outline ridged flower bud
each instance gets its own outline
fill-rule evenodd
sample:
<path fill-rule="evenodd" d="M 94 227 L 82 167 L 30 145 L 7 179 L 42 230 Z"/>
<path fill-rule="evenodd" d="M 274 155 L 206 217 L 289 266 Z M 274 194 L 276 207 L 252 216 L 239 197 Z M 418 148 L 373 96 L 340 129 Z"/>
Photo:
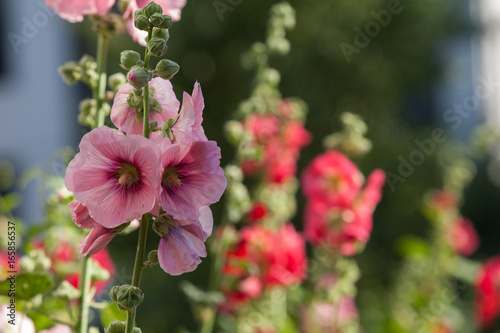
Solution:
<path fill-rule="evenodd" d="M 148 82 L 151 78 L 149 71 L 142 67 L 138 66 L 133 66 L 130 70 L 127 75 L 127 79 L 128 81 L 134 88 L 139 89 L 143 88 Z"/>
<path fill-rule="evenodd" d="M 130 50 L 126 50 L 121 52 L 120 57 L 120 65 L 123 69 L 128 70 L 129 70 L 138 63 L 141 59 L 141 57 L 139 53 L 135 51 Z"/>
<path fill-rule="evenodd" d="M 154 56 L 159 57 L 163 55 L 167 52 L 167 44 L 165 40 L 161 38 L 155 37 L 156 38 L 151 38 L 151 39 L 147 44 L 147 48 L 149 53 Z"/>
<path fill-rule="evenodd" d="M 161 6 L 152 1 L 144 7 L 144 15 L 150 18 L 155 14 L 158 14 L 162 15 L 163 14 L 163 10 Z"/>
<path fill-rule="evenodd" d="M 126 323 L 121 321 L 115 320 L 114 321 L 113 320 L 105 331 L 105 333 L 125 333 L 126 331 Z M 132 331 L 134 333 L 142 333 L 141 329 L 137 327 L 134 327 Z"/>
<path fill-rule="evenodd" d="M 159 61 L 154 71 L 155 74 L 163 79 L 168 80 L 172 79 L 175 74 L 179 71 L 180 67 L 178 64 L 170 60 L 166 59 L 161 59 L 163 60 Z"/>
<path fill-rule="evenodd" d="M 114 301 L 118 303 L 118 307 L 122 310 L 131 310 L 135 308 L 142 303 L 144 296 L 143 292 L 138 288 L 134 286 L 130 285 L 122 285 L 120 286 L 114 286 L 111 290 L 109 294 L 110 298 Z"/>
<path fill-rule="evenodd" d="M 169 31 L 168 29 L 158 28 L 154 28 L 153 31 L 152 35 L 153 39 L 155 37 L 165 39 L 163 40 L 168 41 L 170 34 L 169 36 Z"/>
<path fill-rule="evenodd" d="M 116 74 L 112 74 L 108 79 L 108 84 L 114 93 L 116 93 L 121 86 L 127 82 L 125 75 L 122 73 L 114 73 Z"/>
<path fill-rule="evenodd" d="M 134 24 L 137 29 L 145 31 L 148 31 L 151 26 L 149 19 L 144 15 L 136 15 L 134 19 Z"/>
<path fill-rule="evenodd" d="M 159 25 L 157 26 L 158 28 L 169 29 L 172 24 L 172 19 L 171 17 L 167 15 L 163 15 L 163 22 Z"/>

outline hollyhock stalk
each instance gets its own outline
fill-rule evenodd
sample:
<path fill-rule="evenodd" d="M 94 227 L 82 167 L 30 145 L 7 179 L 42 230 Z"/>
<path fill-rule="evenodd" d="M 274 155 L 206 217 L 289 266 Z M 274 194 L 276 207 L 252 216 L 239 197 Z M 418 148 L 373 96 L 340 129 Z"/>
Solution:
<path fill-rule="evenodd" d="M 141 221 L 139 232 L 138 241 L 134 266 L 132 281 L 131 285 L 135 287 L 139 288 L 143 268 L 144 268 L 143 264 L 149 221 L 149 214 L 144 214 Z M 143 87 L 143 134 L 145 138 L 149 139 L 150 132 L 149 115 L 149 83 Z M 127 312 L 125 333 L 132 333 L 135 326 L 135 320 L 137 308 L 136 307 Z M 147 48 L 145 48 L 144 61 L 144 68 L 148 69 L 149 60 L 150 56 Z M 150 40 L 152 33 L 153 27 L 149 27 L 148 35 L 146 42 Z"/>
<path fill-rule="evenodd" d="M 104 126 L 105 121 L 105 116 L 103 106 L 102 108 L 106 90 L 107 72 L 106 70 L 107 64 L 109 37 L 101 31 L 98 32 L 97 51 L 97 68 L 98 78 L 97 85 L 93 90 L 93 97 L 96 102 L 96 127 Z M 78 323 L 79 333 L 87 333 L 88 329 L 89 307 L 90 306 L 89 293 L 91 285 L 91 272 L 90 255 L 88 255 L 83 257 L 82 268 L 81 274 L 82 278 L 80 286 L 81 297 L 79 302 L 79 314 Z"/>

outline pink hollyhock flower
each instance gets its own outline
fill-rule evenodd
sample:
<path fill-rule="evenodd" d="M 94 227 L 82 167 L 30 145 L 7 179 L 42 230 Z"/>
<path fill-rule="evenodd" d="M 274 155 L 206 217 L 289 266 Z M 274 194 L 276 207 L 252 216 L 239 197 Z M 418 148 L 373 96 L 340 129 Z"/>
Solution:
<path fill-rule="evenodd" d="M 328 151 L 316 157 L 308 167 L 304 170 L 301 180 L 302 188 L 305 196 L 310 197 L 321 198 L 334 205 L 341 204 L 350 204 L 358 194 L 361 188 L 363 181 L 363 176 L 355 165 L 343 154 L 337 151 Z"/>
<path fill-rule="evenodd" d="M 114 4 L 116 0 L 45 0 L 45 3 L 51 8 L 62 18 L 72 23 L 79 22 L 83 21 L 83 16 L 88 15 L 98 15 L 102 16 L 106 14 Z"/>
<path fill-rule="evenodd" d="M 158 208 L 159 179 L 161 179 L 161 172 L 159 164 L 159 148 L 151 141 L 141 136 L 135 135 L 124 136 L 107 127 L 101 127 L 93 130 L 82 138 L 80 145 L 80 151 L 68 165 L 65 178 L 65 184 L 68 189 L 73 192 L 75 199 L 87 207 L 90 216 L 102 226 L 108 228 L 113 228 L 133 220 L 141 218 L 144 213 L 150 212 L 157 213 Z"/>
<path fill-rule="evenodd" d="M 156 232 L 162 235 L 159 245 L 158 252 L 158 258 L 160 267 L 169 274 L 174 275 L 178 275 L 195 270 L 201 261 L 200 257 L 206 257 L 206 249 L 204 243 L 211 233 L 213 225 L 213 220 L 211 210 L 206 206 L 200 208 L 199 215 L 199 220 L 192 220 L 185 217 L 181 217 L 174 219 L 169 215 L 158 218 L 154 226 Z"/>
<path fill-rule="evenodd" d="M 160 201 L 164 210 L 175 218 L 182 217 L 186 217 L 192 220 L 196 220 L 198 216 L 198 212 L 202 206 L 207 206 L 218 201 L 225 190 L 227 181 L 220 166 L 220 150 L 215 141 L 200 141 L 182 142 L 173 144 L 167 139 L 163 141 L 161 152 L 161 169 L 163 173 L 161 177 Z"/>
<path fill-rule="evenodd" d="M 446 233 L 446 239 L 451 248 L 457 253 L 462 256 L 468 256 L 475 252 L 479 246 L 480 240 L 472 222 L 466 218 L 460 217 L 448 226 Z"/>
<path fill-rule="evenodd" d="M 189 140 L 190 141 L 206 141 L 208 140 L 201 125 L 203 120 L 202 115 L 204 107 L 204 99 L 202 93 L 200 84 L 196 82 L 191 96 L 185 92 L 183 94 L 183 100 L 182 107 L 179 113 L 179 118 L 174 125 L 172 129 L 176 142 Z"/>
<path fill-rule="evenodd" d="M 253 223 L 257 222 L 265 218 L 268 214 L 268 209 L 266 205 L 264 203 L 260 202 L 255 202 L 250 210 L 247 215 L 247 218 L 248 222 Z"/>
<path fill-rule="evenodd" d="M 262 283 L 259 278 L 258 278 L 254 276 L 250 276 L 241 281 L 241 282 L 239 286 L 239 290 L 245 295 L 249 297 L 251 299 L 255 299 L 259 297 L 262 292 L 263 287 Z"/>
<path fill-rule="evenodd" d="M 138 124 L 136 120 L 135 109 L 130 108 L 127 103 L 127 99 L 133 88 L 130 84 L 126 83 L 120 87 L 115 96 L 110 116 L 113 123 L 119 130 L 125 132 L 129 135 L 133 134 L 142 135 L 143 133 L 143 120 Z M 150 121 L 157 121 L 159 126 L 161 126 L 170 119 L 175 119 L 177 116 L 180 103 L 177 99 L 174 93 L 171 82 L 158 77 L 151 80 L 150 87 L 154 89 L 153 97 L 158 101 L 162 108 L 161 112 L 151 113 L 149 114 Z"/>
<path fill-rule="evenodd" d="M 269 267 L 264 277 L 265 285 L 271 285 L 290 286 L 299 283 L 305 278 L 307 266 L 307 261 L 305 251 L 305 242 L 303 237 L 295 229 L 292 224 L 288 223 L 281 226 L 274 235 L 274 246 L 269 254 L 268 261 Z"/>
<path fill-rule="evenodd" d="M 12 312 L 9 308 L 10 304 L 11 303 L 0 305 L 0 318 L 2 318 L 0 321 L 0 332 L 5 333 L 36 333 L 35 326 L 32 320 L 27 316 L 19 312 L 16 308 L 15 313 L 15 318 L 12 318 L 14 326 L 7 321 L 11 319 L 8 315 Z"/>
<path fill-rule="evenodd" d="M 383 185 L 385 177 L 381 170 L 375 170 L 370 176 L 364 190 L 354 198 L 352 202 L 341 202 L 338 204 L 332 204 L 326 199 L 315 197 L 309 200 L 306 206 L 304 219 L 305 227 L 305 234 L 308 241 L 317 246 L 322 245 L 327 245 L 333 249 L 338 249 L 344 256 L 351 256 L 359 252 L 370 238 L 373 223 L 372 218 L 373 212 L 381 197 L 381 188 Z"/>
<path fill-rule="evenodd" d="M 40 331 L 39 333 L 70 333 L 72 332 L 70 327 L 66 325 L 59 324 L 49 329 Z"/>
<path fill-rule="evenodd" d="M 247 130 L 251 133 L 257 142 L 262 144 L 267 142 L 270 138 L 274 137 L 279 133 L 281 125 L 280 120 L 276 116 L 272 115 L 268 115 L 250 114 L 245 122 L 245 126 Z"/>
<path fill-rule="evenodd" d="M 495 256 L 483 263 L 478 272 L 475 283 L 476 295 L 475 307 L 476 319 L 480 327 L 485 328 L 491 327 L 500 315 L 500 256 Z"/>
<path fill-rule="evenodd" d="M 136 9 L 143 8 L 151 1 L 147 0 L 130 0 L 127 10 L 124 15 L 125 17 L 129 17 L 127 24 L 127 30 L 132 37 L 134 41 L 138 43 L 143 46 L 146 46 L 145 38 L 147 37 L 147 32 L 135 28 L 134 23 L 134 13 Z M 180 20 L 182 8 L 186 5 L 186 0 L 157 0 L 154 2 L 161 6 L 163 10 L 163 14 L 171 17 L 174 22 Z"/>
<path fill-rule="evenodd" d="M 359 313 L 355 303 L 354 299 L 347 297 L 341 297 L 337 304 L 333 304 L 326 301 L 314 301 L 301 313 L 301 332 L 308 333 L 341 333 L 343 332 L 342 328 L 346 325 L 357 321 L 359 317 Z"/>
<path fill-rule="evenodd" d="M 286 147 L 293 150 L 298 151 L 309 144 L 312 140 L 312 135 L 305 129 L 303 124 L 296 120 L 288 122 L 284 129 L 284 139 Z"/>

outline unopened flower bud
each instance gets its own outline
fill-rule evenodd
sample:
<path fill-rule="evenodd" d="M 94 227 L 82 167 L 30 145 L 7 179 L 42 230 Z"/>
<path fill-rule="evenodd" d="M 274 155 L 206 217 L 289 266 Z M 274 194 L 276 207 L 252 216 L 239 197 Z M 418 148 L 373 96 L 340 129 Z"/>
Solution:
<path fill-rule="evenodd" d="M 145 31 L 148 31 L 151 25 L 148 18 L 144 15 L 136 15 L 134 19 L 134 24 L 137 29 Z"/>
<path fill-rule="evenodd" d="M 149 18 L 153 16 L 155 14 L 160 14 L 160 16 L 163 12 L 163 10 L 161 6 L 152 1 L 144 7 L 144 14 Z"/>
<path fill-rule="evenodd" d="M 171 17 L 167 15 L 163 15 L 163 22 L 159 25 L 157 26 L 158 28 L 169 29 L 172 24 L 172 19 Z"/>
<path fill-rule="evenodd" d="M 163 55 L 167 52 L 167 44 L 165 40 L 161 38 L 155 37 L 156 38 L 151 38 L 151 39 L 147 44 L 147 48 L 149 53 L 154 56 L 159 57 Z"/>
<path fill-rule="evenodd" d="M 126 12 L 127 9 L 129 5 L 130 1 L 131 0 L 119 0 L 118 5 L 118 7 L 119 11 L 123 13 Z"/>
<path fill-rule="evenodd" d="M 121 52 L 120 57 L 120 65 L 123 69 L 128 70 L 129 70 L 138 63 L 141 59 L 141 57 L 139 53 L 135 51 L 130 50 L 126 50 Z"/>
<path fill-rule="evenodd" d="M 127 82 L 125 75 L 122 73 L 114 73 L 116 74 L 112 74 L 108 79 L 108 84 L 114 93 L 116 93 L 121 86 Z"/>
<path fill-rule="evenodd" d="M 139 89 L 143 88 L 148 82 L 151 78 L 150 72 L 145 69 L 145 68 L 138 66 L 133 66 L 130 70 L 127 75 L 127 79 L 128 81 L 134 88 Z"/>
<path fill-rule="evenodd" d="M 126 327 L 126 323 L 121 321 L 115 320 L 111 322 L 106 330 L 106 333 L 125 333 Z"/>
<path fill-rule="evenodd" d="M 155 27 L 159 27 L 159 26 L 163 25 L 164 17 L 165 16 L 159 13 L 154 13 L 156 14 L 151 15 L 150 20 L 151 24 Z"/>
<path fill-rule="evenodd" d="M 291 46 L 290 47 L 290 42 L 286 39 L 280 36 L 275 36 L 267 39 L 267 44 L 271 52 L 283 55 L 287 54 L 290 50 Z"/>
<path fill-rule="evenodd" d="M 231 120 L 232 121 L 227 121 L 224 125 L 224 130 L 226 137 L 230 143 L 234 145 L 238 145 L 241 141 L 243 138 L 245 133 L 243 125 L 239 121 Z"/>
<path fill-rule="evenodd" d="M 118 303 L 118 307 L 122 310 L 130 310 L 135 308 L 143 301 L 144 295 L 140 289 L 134 286 L 130 285 L 122 285 L 120 286 L 114 286 L 111 290 L 109 295 L 112 300 Z"/>
<path fill-rule="evenodd" d="M 164 39 L 164 40 L 168 41 L 169 37 L 169 31 L 168 29 L 158 28 L 154 28 L 152 35 L 153 39 L 155 37 Z"/>
<path fill-rule="evenodd" d="M 154 251 L 149 252 L 148 256 L 148 260 L 151 264 L 156 265 L 159 263 L 158 258 L 158 251 L 156 250 L 152 250 Z"/>
<path fill-rule="evenodd" d="M 154 71 L 155 74 L 163 79 L 168 80 L 172 79 L 175 74 L 179 71 L 180 67 L 178 64 L 170 60 L 166 59 L 161 59 L 163 60 L 159 61 Z"/>
<path fill-rule="evenodd" d="M 82 75 L 82 69 L 76 62 L 72 61 L 68 62 L 64 65 L 58 68 L 58 71 L 62 78 L 68 85 L 72 85 L 76 83 L 81 79 Z"/>

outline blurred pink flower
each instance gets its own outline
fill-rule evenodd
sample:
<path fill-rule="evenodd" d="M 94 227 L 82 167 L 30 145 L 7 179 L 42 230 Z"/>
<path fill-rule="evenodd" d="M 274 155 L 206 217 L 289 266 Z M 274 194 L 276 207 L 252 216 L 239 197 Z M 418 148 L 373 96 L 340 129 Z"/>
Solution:
<path fill-rule="evenodd" d="M 476 294 L 475 308 L 476 320 L 481 328 L 491 327 L 500 316 L 500 256 L 495 256 L 482 263 L 476 278 L 475 284 Z"/>
<path fill-rule="evenodd" d="M 138 124 L 136 120 L 135 109 L 130 108 L 127 103 L 127 98 L 134 88 L 129 84 L 127 83 L 122 85 L 115 96 L 111 112 L 111 120 L 116 127 L 121 131 L 125 132 L 129 135 L 133 134 L 142 135 L 143 131 L 143 120 Z M 177 117 L 179 107 L 180 103 L 177 99 L 173 90 L 172 85 L 169 81 L 158 77 L 151 80 L 150 87 L 154 89 L 153 97 L 158 101 L 162 108 L 162 112 L 152 113 L 149 114 L 150 121 L 157 121 L 160 127 L 171 118 L 173 119 Z"/>
<path fill-rule="evenodd" d="M 12 303 L 0 305 L 0 318 L 2 318 L 0 321 L 0 332 L 5 333 L 20 333 L 18 332 L 27 333 L 36 333 L 34 324 L 32 320 L 24 314 L 19 312 L 17 308 L 15 310 L 11 310 L 9 307 Z M 12 320 L 14 321 L 14 325 L 8 323 L 8 320 Z M 10 314 L 14 314 L 11 318 Z"/>
<path fill-rule="evenodd" d="M 46 4 L 56 12 L 60 17 L 73 23 L 83 21 L 83 16 L 88 15 L 100 15 L 102 16 L 106 14 L 114 4 L 116 0 L 45 0 Z"/>
<path fill-rule="evenodd" d="M 212 232 L 213 222 L 212 214 L 210 208 L 205 206 L 200 209 L 199 214 L 199 219 L 194 220 L 184 217 L 180 217 L 176 219 L 169 218 L 169 222 L 164 222 L 168 225 L 163 225 L 163 235 L 160 240 L 158 251 L 158 258 L 160 267 L 166 272 L 172 275 L 178 275 L 195 270 L 201 261 L 200 257 L 205 257 L 207 253 L 204 243 Z"/>
<path fill-rule="evenodd" d="M 457 253 L 462 256 L 468 256 L 475 252 L 479 246 L 480 240 L 473 223 L 469 220 L 463 217 L 459 217 L 453 222 L 447 228 L 445 237 L 448 243 L 453 250 Z"/>
<path fill-rule="evenodd" d="M 163 172 L 161 179 L 160 201 L 164 210 L 175 218 L 185 217 L 193 220 L 197 219 L 199 209 L 203 206 L 207 206 L 218 201 L 224 192 L 227 182 L 223 170 L 220 166 L 220 149 L 215 141 L 196 141 L 171 144 L 169 140 L 164 139 L 161 149 L 161 169 Z"/>
<path fill-rule="evenodd" d="M 301 332 L 308 333 L 342 333 L 344 325 L 357 321 L 359 316 L 359 313 L 355 303 L 354 299 L 345 296 L 339 299 L 338 304 L 333 304 L 326 301 L 313 301 L 306 310 L 302 312 L 301 321 Z"/>
<path fill-rule="evenodd" d="M 325 193 L 322 197 L 317 193 L 322 193 L 321 185 L 307 193 L 304 189 L 305 195 L 311 194 L 306 205 L 304 219 L 306 239 L 316 246 L 327 245 L 331 248 L 338 250 L 345 256 L 351 256 L 359 252 L 369 240 L 373 225 L 372 218 L 373 212 L 381 198 L 381 190 L 385 180 L 385 174 L 380 170 L 376 170 L 369 176 L 364 189 L 360 191 L 361 186 L 350 186 L 346 180 L 343 189 L 348 189 L 342 197 L 334 193 Z M 306 184 L 312 175 L 303 175 L 302 184 L 304 188 L 313 184 Z M 356 177 L 361 175 L 354 165 L 348 166 Z M 311 173 L 312 166 L 307 168 Z M 344 174 L 346 179 L 351 176 Z M 344 160 L 343 164 L 349 164 Z M 332 170 L 332 174 L 337 173 Z"/>
<path fill-rule="evenodd" d="M 349 205 L 353 201 L 360 191 L 363 181 L 363 177 L 356 165 L 349 160 L 345 155 L 337 151 L 328 151 L 316 157 L 302 173 L 301 182 L 303 191 L 305 196 L 311 198 L 320 198 L 333 205 Z"/>
<path fill-rule="evenodd" d="M 125 13 L 125 17 L 128 17 L 127 30 L 132 37 L 134 41 L 138 43 L 143 46 L 146 46 L 145 38 L 147 37 L 147 32 L 135 28 L 134 23 L 134 13 L 136 9 L 143 8 L 151 1 L 147 0 L 130 0 L 127 9 Z M 174 22 L 180 20 L 182 8 L 186 5 L 186 0 L 156 0 L 155 2 L 162 7 L 164 15 L 170 16 Z"/>
<path fill-rule="evenodd" d="M 73 192 L 75 199 L 87 207 L 90 216 L 103 227 L 112 228 L 136 219 L 140 219 L 144 213 L 151 212 L 158 213 L 158 207 L 159 179 L 162 177 L 159 162 L 159 148 L 151 141 L 141 136 L 135 135 L 124 136 L 107 127 L 100 127 L 83 136 L 80 145 L 80 151 L 68 165 L 65 178 L 65 184 L 68 189 Z"/>

